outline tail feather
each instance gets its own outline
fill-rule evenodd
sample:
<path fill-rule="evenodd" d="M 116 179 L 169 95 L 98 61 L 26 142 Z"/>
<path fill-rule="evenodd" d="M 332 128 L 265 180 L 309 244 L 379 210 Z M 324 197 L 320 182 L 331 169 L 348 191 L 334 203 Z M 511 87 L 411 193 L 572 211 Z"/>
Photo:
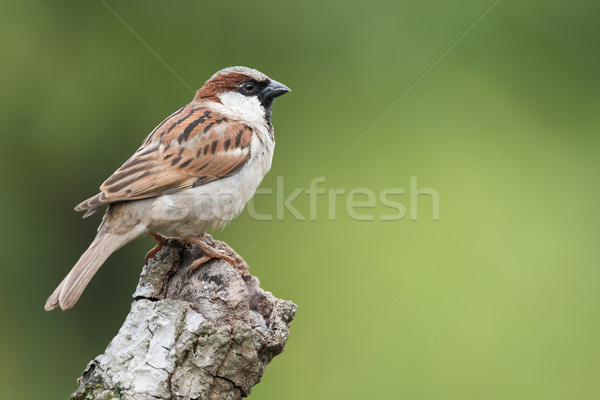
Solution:
<path fill-rule="evenodd" d="M 133 239 L 130 235 L 120 235 L 109 233 L 100 232 L 90 246 L 84 253 L 76 264 L 48 299 L 45 305 L 45 310 L 51 310 L 59 306 L 64 310 L 73 307 L 94 275 L 112 253 Z"/>
<path fill-rule="evenodd" d="M 59 306 L 59 299 L 60 293 L 64 284 L 67 279 L 68 275 L 67 275 L 54 291 L 48 299 L 44 307 L 45 311 L 49 311 Z"/>

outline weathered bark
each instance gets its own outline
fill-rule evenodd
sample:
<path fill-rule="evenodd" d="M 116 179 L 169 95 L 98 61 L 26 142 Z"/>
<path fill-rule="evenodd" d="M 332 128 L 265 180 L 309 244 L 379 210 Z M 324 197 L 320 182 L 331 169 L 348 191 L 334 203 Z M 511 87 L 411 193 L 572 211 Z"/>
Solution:
<path fill-rule="evenodd" d="M 221 247 L 238 260 L 237 271 L 223 260 L 211 260 L 192 272 L 189 264 L 203 253 L 195 247 L 189 248 L 180 241 L 172 239 L 143 269 L 130 312 L 115 338 L 111 342 L 104 353 L 90 362 L 79 381 L 80 386 L 70 399 L 108 399 L 117 398 L 122 400 L 171 399 L 238 399 L 248 396 L 252 386 L 259 382 L 266 367 L 273 357 L 281 353 L 289 335 L 288 329 L 296 310 L 296 305 L 289 301 L 280 300 L 260 288 L 258 279 L 248 273 L 247 264 L 228 246 L 221 242 Z"/>

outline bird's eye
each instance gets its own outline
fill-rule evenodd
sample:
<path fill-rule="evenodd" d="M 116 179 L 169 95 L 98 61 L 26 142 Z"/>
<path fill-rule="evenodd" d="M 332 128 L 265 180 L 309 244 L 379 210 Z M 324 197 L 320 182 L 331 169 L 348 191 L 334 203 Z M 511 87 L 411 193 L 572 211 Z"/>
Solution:
<path fill-rule="evenodd" d="M 250 82 L 245 82 L 243 85 L 243 89 L 247 92 L 253 92 L 255 89 L 256 85 L 252 82 L 248 81 Z"/>

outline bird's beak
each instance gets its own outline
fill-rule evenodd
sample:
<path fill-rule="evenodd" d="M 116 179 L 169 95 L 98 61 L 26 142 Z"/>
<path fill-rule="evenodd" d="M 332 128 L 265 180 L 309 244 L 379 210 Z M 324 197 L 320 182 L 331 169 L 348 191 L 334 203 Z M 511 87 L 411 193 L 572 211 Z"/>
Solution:
<path fill-rule="evenodd" d="M 281 83 L 274 80 L 270 80 L 270 84 L 264 88 L 262 92 L 264 97 L 269 100 L 273 99 L 286 93 L 291 91 L 287 86 Z"/>

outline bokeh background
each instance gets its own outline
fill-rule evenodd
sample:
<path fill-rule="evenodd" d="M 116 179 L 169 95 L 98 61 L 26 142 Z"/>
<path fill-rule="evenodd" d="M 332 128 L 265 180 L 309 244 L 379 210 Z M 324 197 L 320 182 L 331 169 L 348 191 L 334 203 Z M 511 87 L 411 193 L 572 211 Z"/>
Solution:
<path fill-rule="evenodd" d="M 600 5 L 591 1 L 501 1 L 491 10 L 494 1 L 308 1 L 150 2 L 107 3 L 189 86 L 196 89 L 219 68 L 239 64 L 255 67 L 294 89 L 274 106 L 277 145 L 273 168 L 261 187 L 276 189 L 277 177 L 283 178 L 286 197 L 296 188 L 306 188 L 315 177 L 326 177 L 325 190 L 367 188 L 377 194 L 387 188 L 404 188 L 407 193 L 390 197 L 410 209 L 410 177 L 439 193 L 440 219 L 433 221 L 431 197 L 419 196 L 417 220 L 381 221 L 379 216 L 395 212 L 381 203 L 357 213 L 374 215 L 374 221 L 357 221 L 346 212 L 346 195 L 336 197 L 337 218 L 329 219 L 330 196 L 318 196 L 315 220 L 298 220 L 285 210 L 282 220 L 256 221 L 245 212 L 215 237 L 226 241 L 244 255 L 264 288 L 299 305 L 285 352 L 274 360 L 251 396 L 256 399 L 551 399 L 600 397 L 599 232 L 600 80 Z M 3 1 L 0 5 L 0 74 L 1 170 L 0 389 L 5 399 L 66 399 L 88 361 L 102 352 L 126 316 L 146 251 L 154 245 L 148 237 L 132 243 L 109 259 L 72 311 L 45 313 L 41 306 L 93 238 L 101 215 L 83 221 L 72 206 L 95 193 L 100 183 L 127 159 L 156 124 L 193 97 L 189 89 L 100 1 Z M 262 195 L 254 202 L 258 212 L 276 214 L 277 196 Z M 310 217 L 310 199 L 304 193 L 293 204 L 306 218 Z M 352 151 L 342 156 L 369 129 Z"/>

